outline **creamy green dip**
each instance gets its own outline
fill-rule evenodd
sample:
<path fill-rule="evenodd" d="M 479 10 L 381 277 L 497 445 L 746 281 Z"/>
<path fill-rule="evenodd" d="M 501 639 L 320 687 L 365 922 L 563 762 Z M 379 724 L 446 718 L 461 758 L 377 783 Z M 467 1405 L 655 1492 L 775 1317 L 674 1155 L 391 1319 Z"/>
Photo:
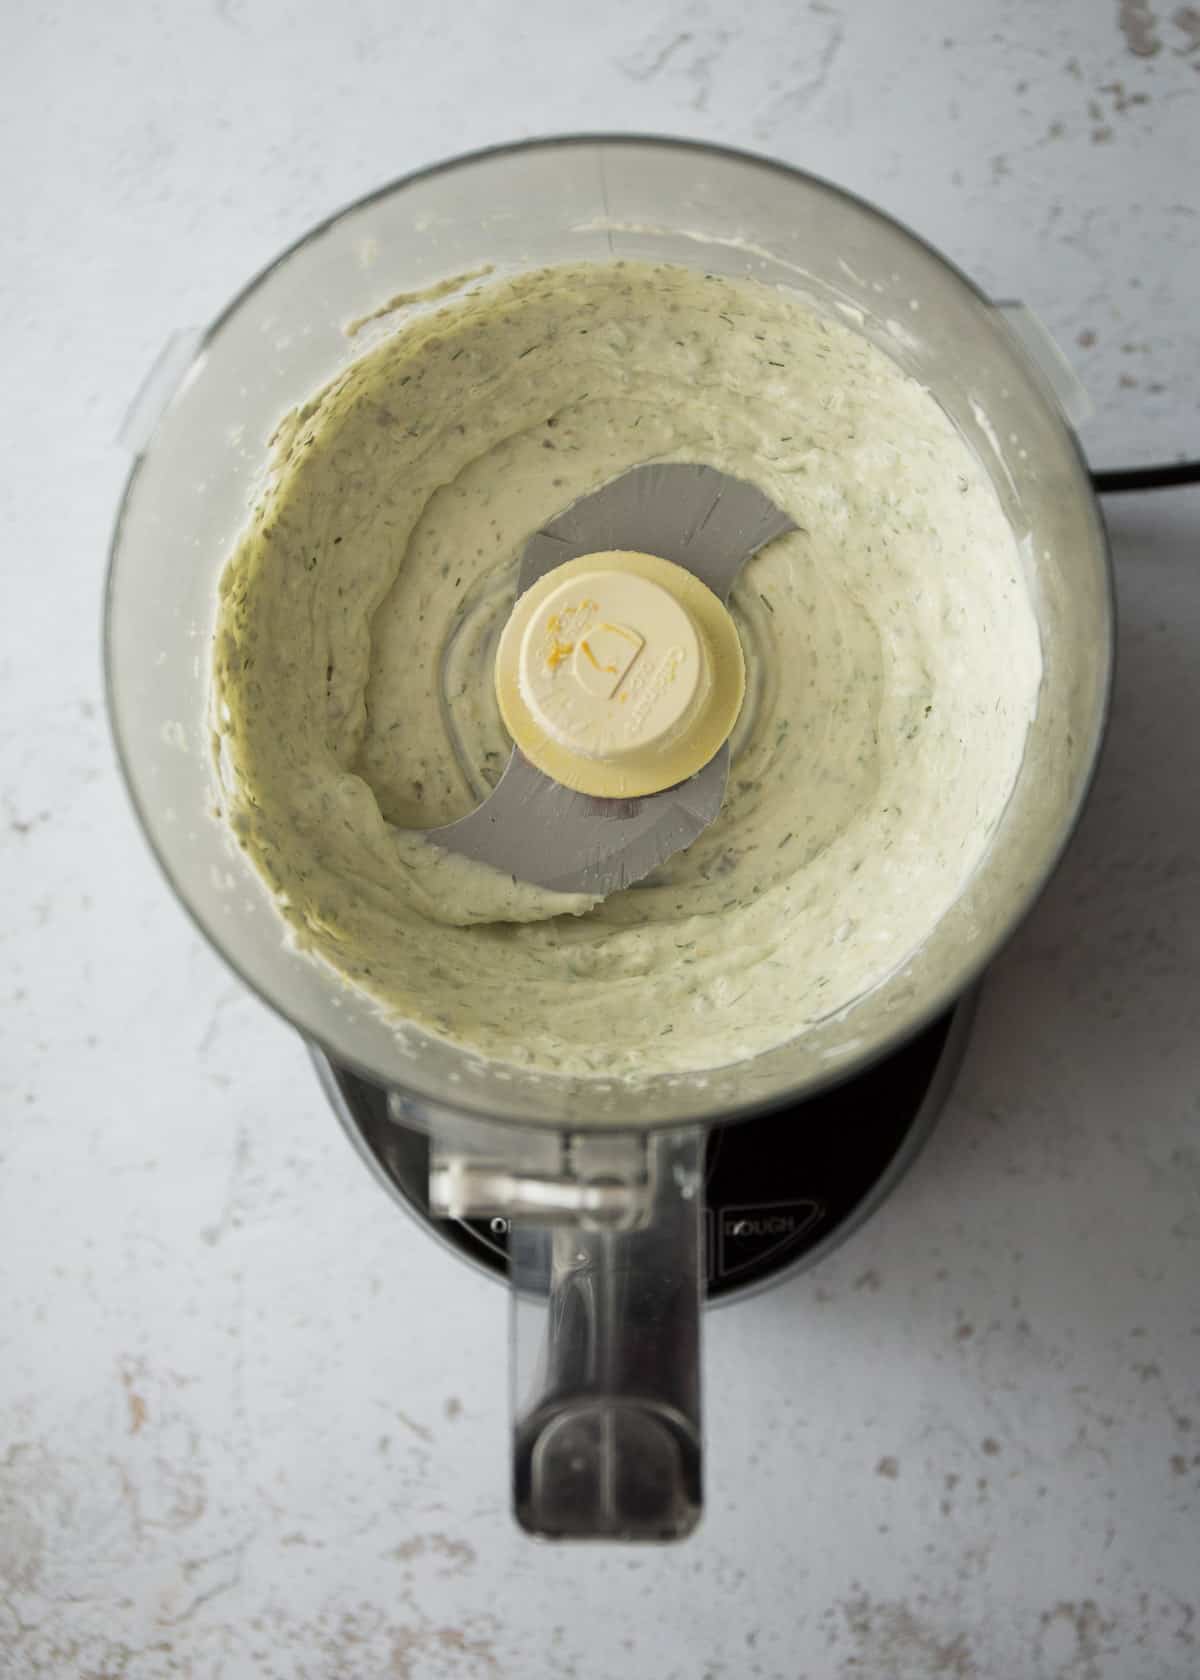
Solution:
<path fill-rule="evenodd" d="M 623 263 L 547 269 L 493 282 L 393 332 L 280 424 L 267 488 L 222 576 L 214 659 L 214 722 L 224 813 L 299 944 L 396 1017 L 496 1059 L 546 1069 L 619 1075 L 714 1068 L 754 1054 L 849 1006 L 905 962 L 949 909 L 983 856 L 1015 781 L 1042 674 L 1036 621 L 1016 543 L 985 472 L 933 398 L 864 338 L 775 289 L 670 267 Z M 730 600 L 747 658 L 748 686 L 723 813 L 698 841 L 644 883 L 601 902 L 546 893 L 440 851 L 415 833 L 467 814 L 495 783 L 510 751 L 491 687 L 494 642 L 513 600 L 519 552 L 538 525 L 631 465 L 658 460 L 705 462 L 755 483 L 800 526 L 749 561 Z"/>

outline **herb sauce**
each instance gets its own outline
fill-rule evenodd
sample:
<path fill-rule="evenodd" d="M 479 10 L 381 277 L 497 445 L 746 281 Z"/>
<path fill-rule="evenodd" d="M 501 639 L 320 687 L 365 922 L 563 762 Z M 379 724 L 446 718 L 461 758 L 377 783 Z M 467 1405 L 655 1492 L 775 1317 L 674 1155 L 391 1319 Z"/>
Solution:
<path fill-rule="evenodd" d="M 215 740 L 225 814 L 299 943 L 397 1017 L 504 1062 L 606 1076 L 707 1069 L 758 1053 L 849 1005 L 900 966 L 949 909 L 984 854 L 1017 775 L 1042 673 L 1037 625 L 1015 540 L 985 472 L 932 396 L 863 337 L 814 313 L 794 294 L 674 267 L 619 263 L 546 269 L 491 283 L 398 329 L 279 425 L 268 486 L 222 576 L 214 665 Z M 730 601 L 746 652 L 748 686 L 724 809 L 711 828 L 646 882 L 602 902 L 546 893 L 434 848 L 417 832 L 464 816 L 495 783 L 509 752 L 492 689 L 491 657 L 526 539 L 548 518 L 630 466 L 656 460 L 705 462 L 758 484 L 800 527 L 749 561 Z"/>

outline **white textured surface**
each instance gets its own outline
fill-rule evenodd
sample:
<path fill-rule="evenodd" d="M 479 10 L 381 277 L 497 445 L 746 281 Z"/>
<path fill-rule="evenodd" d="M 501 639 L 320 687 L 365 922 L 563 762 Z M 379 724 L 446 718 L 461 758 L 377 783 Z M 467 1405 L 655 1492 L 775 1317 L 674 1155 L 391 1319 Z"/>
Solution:
<path fill-rule="evenodd" d="M 1106 0 L 928 0 L 922 5 L 490 2 L 150 4 L 7 0 L 0 82 L 4 260 L 0 268 L 3 855 L 0 1179 L 0 1676 L 296 1680 L 744 1675 L 783 1680 L 1193 1680 L 1200 1660 L 1200 494 L 1122 501 L 1111 506 L 1122 602 L 1122 663 L 1110 747 L 1082 830 L 1050 892 L 994 973 L 958 1092 L 932 1145 L 883 1212 L 819 1271 L 709 1320 L 710 1511 L 700 1537 L 673 1552 L 538 1549 L 514 1533 L 504 1505 L 503 1295 L 426 1240 L 379 1194 L 334 1127 L 298 1043 L 238 988 L 196 938 L 152 871 L 114 776 L 100 705 L 97 635 L 103 548 L 125 465 L 113 441 L 126 402 L 171 327 L 204 319 L 275 249 L 348 197 L 441 154 L 518 134 L 584 127 L 690 133 L 766 149 L 835 178 L 910 221 L 993 290 L 1030 300 L 1072 351 L 1100 407 L 1086 440 L 1098 464 L 1196 449 L 1200 374 L 1200 223 L 1189 157 L 1200 129 L 1200 13 Z"/>

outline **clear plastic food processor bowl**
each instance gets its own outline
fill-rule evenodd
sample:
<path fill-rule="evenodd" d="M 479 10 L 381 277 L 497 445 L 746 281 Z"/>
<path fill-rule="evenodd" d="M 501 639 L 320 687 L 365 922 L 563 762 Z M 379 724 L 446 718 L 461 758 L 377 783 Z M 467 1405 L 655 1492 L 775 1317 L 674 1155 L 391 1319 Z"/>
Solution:
<path fill-rule="evenodd" d="M 1018 923 L 1052 870 L 1081 807 L 1102 734 L 1111 669 L 1112 611 L 1106 541 L 1085 466 L 1052 384 L 1000 312 L 934 250 L 868 205 L 800 172 L 745 155 L 666 140 L 583 137 L 515 145 L 453 161 L 407 178 L 350 207 L 296 243 L 241 293 L 208 331 L 174 341 L 133 410 L 126 439 L 135 457 L 114 537 L 107 603 L 107 655 L 111 713 L 123 768 L 145 832 L 175 892 L 224 958 L 265 1001 L 332 1057 L 390 1089 L 396 1119 L 432 1134 L 431 1204 L 436 1212 L 510 1217 L 514 1318 L 514 1492 L 519 1521 L 539 1534 L 667 1538 L 688 1533 L 701 1509 L 699 1342 L 702 1128 L 797 1100 L 895 1047 L 966 989 Z M 343 327 L 393 296 L 487 264 L 502 272 L 565 261 L 659 260 L 796 289 L 816 308 L 856 327 L 930 388 L 984 463 L 1021 545 L 1040 618 L 1045 678 L 1020 777 L 989 852 L 966 893 L 905 968 L 847 1012 L 777 1049 L 700 1078 L 560 1079 L 493 1064 L 386 1020 L 329 971 L 290 948 L 258 880 L 217 820 L 206 709 L 217 578 L 264 476 L 267 440 L 279 419 L 355 355 Z"/>

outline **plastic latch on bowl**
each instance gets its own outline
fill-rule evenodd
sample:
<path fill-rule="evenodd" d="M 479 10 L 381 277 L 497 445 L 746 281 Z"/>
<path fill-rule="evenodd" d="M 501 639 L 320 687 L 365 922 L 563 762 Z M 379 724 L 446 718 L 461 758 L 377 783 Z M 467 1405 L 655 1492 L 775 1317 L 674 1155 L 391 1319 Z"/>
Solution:
<path fill-rule="evenodd" d="M 197 353 L 203 337 L 202 328 L 176 330 L 165 342 L 131 402 L 117 433 L 116 442 L 134 456 L 142 454 L 158 422 L 170 402 L 200 363 Z"/>
<path fill-rule="evenodd" d="M 1025 304 L 1018 300 L 996 301 L 995 307 L 1000 311 L 1030 357 L 1046 379 L 1072 427 L 1078 428 L 1091 419 L 1095 411 L 1090 397 L 1063 350 L 1040 318 Z"/>

